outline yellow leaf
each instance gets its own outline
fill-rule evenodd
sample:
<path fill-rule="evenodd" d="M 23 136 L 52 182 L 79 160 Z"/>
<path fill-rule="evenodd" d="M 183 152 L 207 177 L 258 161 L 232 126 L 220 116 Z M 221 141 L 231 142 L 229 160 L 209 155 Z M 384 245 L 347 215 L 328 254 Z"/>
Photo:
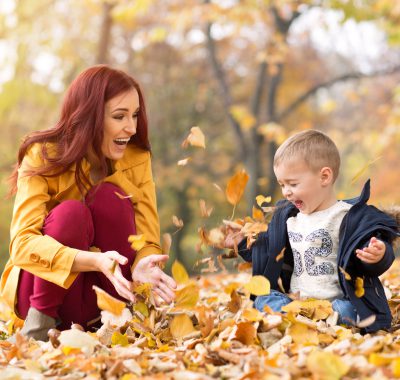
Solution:
<path fill-rule="evenodd" d="M 111 341 L 111 345 L 114 346 L 119 345 L 125 347 L 123 346 L 128 346 L 129 344 L 128 338 L 126 334 L 121 334 L 120 332 L 116 331 L 112 334 Z"/>
<path fill-rule="evenodd" d="M 361 298 L 364 294 L 365 293 L 364 286 L 364 282 L 363 278 L 357 277 L 355 281 L 355 295 L 359 298 Z"/>
<path fill-rule="evenodd" d="M 308 299 L 306 300 L 296 300 L 282 307 L 282 311 L 289 313 L 289 312 L 297 314 L 301 314 L 307 316 L 307 317 L 315 320 L 326 319 L 330 315 L 331 315 L 333 311 L 331 303 L 327 300 Z"/>
<path fill-rule="evenodd" d="M 172 238 L 170 234 L 168 233 L 164 233 L 162 236 L 162 253 L 167 255 L 169 254 L 172 242 Z"/>
<path fill-rule="evenodd" d="M 256 123 L 256 119 L 248 109 L 249 108 L 240 105 L 230 106 L 230 112 L 233 117 L 240 125 L 242 129 L 247 130 L 251 129 Z"/>
<path fill-rule="evenodd" d="M 370 363 L 376 366 L 384 366 L 388 364 L 389 364 L 396 359 L 399 359 L 399 356 L 395 353 L 370 353 L 369 357 L 368 358 L 369 363 Z"/>
<path fill-rule="evenodd" d="M 145 245 L 146 241 L 145 235 L 143 234 L 139 234 L 141 235 L 130 235 L 128 238 L 128 240 L 131 244 L 132 249 L 136 251 L 139 251 Z"/>
<path fill-rule="evenodd" d="M 122 312 L 126 305 L 125 303 L 113 297 L 106 292 L 102 289 L 94 285 L 91 287 L 95 290 L 97 297 L 97 304 L 100 309 L 108 311 L 114 314 L 115 315 L 121 315 Z"/>
<path fill-rule="evenodd" d="M 283 259 L 286 248 L 285 246 L 281 251 L 276 257 L 275 259 L 276 261 L 277 262 L 282 259 Z"/>
<path fill-rule="evenodd" d="M 396 378 L 400 378 L 400 358 L 396 358 L 392 363 L 391 367 L 393 372 L 393 374 Z"/>
<path fill-rule="evenodd" d="M 197 285 L 193 283 L 190 283 L 190 284 L 182 288 L 175 291 L 176 297 L 175 302 L 175 306 L 178 308 L 191 308 L 195 307 L 199 299 L 199 289 Z"/>
<path fill-rule="evenodd" d="M 350 368 L 339 356 L 330 352 L 318 351 L 317 350 L 310 353 L 307 358 L 306 363 L 307 369 L 313 374 L 313 378 L 320 380 L 339 380 L 348 372 Z"/>
<path fill-rule="evenodd" d="M 176 339 L 182 338 L 196 331 L 190 318 L 185 314 L 180 314 L 182 315 L 176 315 L 172 320 L 170 323 L 170 331 L 172 336 Z"/>
<path fill-rule="evenodd" d="M 379 157 L 375 159 L 370 161 L 361 168 L 352 179 L 351 182 L 352 185 L 358 180 L 369 167 L 370 166 L 380 159 L 382 158 L 380 157 Z"/>
<path fill-rule="evenodd" d="M 226 189 L 226 195 L 228 202 L 232 204 L 232 205 L 236 205 L 239 202 L 243 195 L 246 185 L 248 181 L 249 177 L 246 172 L 243 170 L 234 175 L 228 182 Z"/>
<path fill-rule="evenodd" d="M 263 207 L 261 206 L 265 203 L 270 203 L 272 198 L 270 197 L 272 196 L 264 197 L 263 195 L 259 195 L 257 196 L 256 197 L 256 202 L 259 207 Z"/>
<path fill-rule="evenodd" d="M 259 276 L 253 276 L 248 283 L 244 285 L 245 289 L 249 291 L 252 294 L 257 296 L 266 295 L 270 293 L 270 284 L 268 280 L 268 279 L 263 276 L 257 275 Z"/>
<path fill-rule="evenodd" d="M 254 308 L 248 308 L 244 310 L 243 309 L 242 317 L 251 322 L 255 322 L 259 321 L 263 319 L 263 314 L 256 309 Z"/>
<path fill-rule="evenodd" d="M 188 145 L 200 147 L 205 149 L 205 138 L 203 133 L 199 127 L 196 126 L 191 128 L 191 131 L 187 138 L 183 141 L 182 146 L 185 149 Z"/>
<path fill-rule="evenodd" d="M 143 302 L 136 302 L 133 307 L 134 310 L 140 312 L 144 317 L 148 317 L 149 315 L 149 311 L 147 305 Z"/>
<path fill-rule="evenodd" d="M 188 282 L 189 280 L 189 276 L 186 270 L 182 264 L 176 260 L 175 260 L 173 264 L 171 269 L 172 275 L 177 284 L 183 284 Z"/>
<path fill-rule="evenodd" d="M 317 330 L 303 323 L 295 321 L 288 327 L 287 333 L 291 336 L 293 340 L 296 344 L 309 345 L 318 345 L 319 343 L 318 334 Z"/>

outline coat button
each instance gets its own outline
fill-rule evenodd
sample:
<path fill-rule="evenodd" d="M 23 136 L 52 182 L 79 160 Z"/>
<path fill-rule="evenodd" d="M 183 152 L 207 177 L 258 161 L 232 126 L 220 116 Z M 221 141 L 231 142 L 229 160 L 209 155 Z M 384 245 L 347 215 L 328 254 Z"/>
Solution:
<path fill-rule="evenodd" d="M 38 254 L 32 253 L 29 257 L 31 261 L 36 263 L 39 262 L 40 258 Z"/>
<path fill-rule="evenodd" d="M 43 266 L 43 267 L 48 268 L 50 265 L 49 261 L 44 259 L 40 259 L 39 263 Z"/>

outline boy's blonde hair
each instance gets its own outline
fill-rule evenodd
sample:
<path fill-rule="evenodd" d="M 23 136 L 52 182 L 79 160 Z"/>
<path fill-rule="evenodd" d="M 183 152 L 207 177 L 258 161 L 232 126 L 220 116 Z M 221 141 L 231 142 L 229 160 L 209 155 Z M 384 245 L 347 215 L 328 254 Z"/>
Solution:
<path fill-rule="evenodd" d="M 335 144 L 328 136 L 321 132 L 316 130 L 305 130 L 307 131 L 300 132 L 287 139 L 277 150 L 274 157 L 274 168 L 286 161 L 292 160 L 303 159 L 309 168 L 312 170 L 318 171 L 324 167 L 329 167 L 332 169 L 334 182 L 338 176 L 340 165 L 340 157 L 339 152 Z"/>

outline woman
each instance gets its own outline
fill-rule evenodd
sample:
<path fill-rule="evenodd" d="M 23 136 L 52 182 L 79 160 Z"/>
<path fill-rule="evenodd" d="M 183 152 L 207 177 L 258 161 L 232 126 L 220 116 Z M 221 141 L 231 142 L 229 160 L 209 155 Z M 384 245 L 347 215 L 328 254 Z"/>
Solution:
<path fill-rule="evenodd" d="M 159 229 L 154 185 L 152 177 L 146 113 L 142 92 L 136 81 L 124 72 L 101 65 L 89 68 L 78 76 L 67 91 L 58 123 L 52 128 L 30 134 L 22 144 L 19 150 L 17 167 L 11 178 L 16 195 L 11 226 L 10 258 L 3 273 L 0 286 L 3 296 L 25 322 L 21 334 L 40 340 L 47 340 L 47 330 L 54 327 L 61 329 L 70 328 L 72 322 L 81 324 L 85 329 L 90 329 L 99 318 L 100 313 L 92 286 L 97 285 L 115 297 L 135 302 L 132 292 L 133 281 L 151 283 L 156 294 L 169 304 L 174 298 L 175 281 L 160 269 L 159 265 L 167 260 L 168 256 L 160 254 Z M 128 236 L 143 233 L 146 244 L 137 252 L 133 251 L 128 241 Z"/>

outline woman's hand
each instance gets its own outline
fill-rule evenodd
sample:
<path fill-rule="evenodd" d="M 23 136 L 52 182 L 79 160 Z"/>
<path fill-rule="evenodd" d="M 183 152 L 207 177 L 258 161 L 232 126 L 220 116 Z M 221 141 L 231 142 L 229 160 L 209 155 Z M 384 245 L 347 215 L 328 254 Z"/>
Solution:
<path fill-rule="evenodd" d="M 169 276 L 163 272 L 159 265 L 159 264 L 167 261 L 169 257 L 168 255 L 153 254 L 145 257 L 139 260 L 132 273 L 132 279 L 141 283 L 151 283 L 153 291 L 167 303 L 171 303 L 175 297 L 174 289 L 177 287 L 176 282 Z"/>
<path fill-rule="evenodd" d="M 103 253 L 95 252 L 79 251 L 75 257 L 71 270 L 73 272 L 83 272 L 96 271 L 101 272 L 108 278 L 115 288 L 118 294 L 128 300 L 134 303 L 135 298 L 132 292 L 133 283 L 125 279 L 123 276 L 119 265 L 127 265 L 128 259 L 115 251 L 108 251 Z"/>

